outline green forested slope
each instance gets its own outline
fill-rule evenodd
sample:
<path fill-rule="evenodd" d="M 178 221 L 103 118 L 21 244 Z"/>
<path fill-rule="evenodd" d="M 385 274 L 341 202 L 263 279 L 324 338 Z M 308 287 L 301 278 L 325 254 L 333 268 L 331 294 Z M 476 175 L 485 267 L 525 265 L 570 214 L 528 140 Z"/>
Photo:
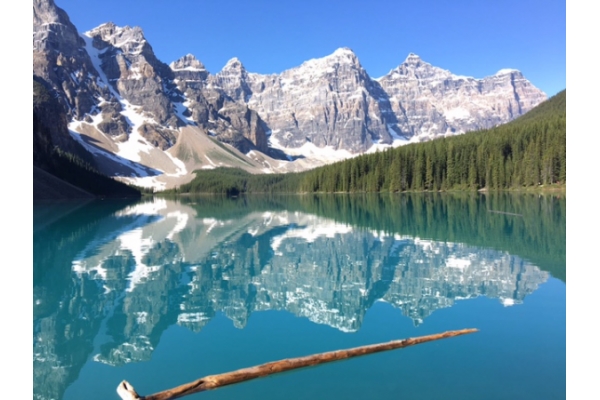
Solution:
<path fill-rule="evenodd" d="M 302 174 L 265 174 L 253 175 L 246 171 L 235 168 L 226 168 L 222 167 L 211 170 L 202 170 L 196 171 L 196 178 L 189 183 L 181 186 L 174 192 L 185 193 L 212 193 L 230 195 L 237 195 L 243 193 L 282 193 L 298 192 L 299 184 L 303 176 Z"/>

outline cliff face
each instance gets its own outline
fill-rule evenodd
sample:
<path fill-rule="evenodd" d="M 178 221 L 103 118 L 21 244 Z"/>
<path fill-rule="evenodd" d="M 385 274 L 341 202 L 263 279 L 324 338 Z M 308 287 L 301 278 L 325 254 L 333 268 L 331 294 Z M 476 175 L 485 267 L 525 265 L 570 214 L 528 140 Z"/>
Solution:
<path fill-rule="evenodd" d="M 479 129 L 489 128 L 509 121 L 525 113 L 546 99 L 545 94 L 528 82 L 518 70 L 501 70 L 495 75 L 481 79 L 455 75 L 445 70 L 433 66 L 423 61 L 416 55 L 410 54 L 402 64 L 377 80 L 388 95 L 394 112 L 398 117 L 400 129 L 405 136 L 425 140 L 448 134 L 457 134 Z"/>
<path fill-rule="evenodd" d="M 336 150 L 346 150 L 353 154 L 365 152 L 375 143 L 390 144 L 395 140 L 419 141 L 491 127 L 507 122 L 521 115 L 546 99 L 545 94 L 531 85 L 518 70 L 501 70 L 496 75 L 482 79 L 458 76 L 424 62 L 416 55 L 410 53 L 405 62 L 383 77 L 373 81 L 362 67 L 357 57 L 350 49 L 343 48 L 326 57 L 312 60 L 278 75 L 264 75 L 247 73 L 239 60 L 233 59 L 209 82 L 223 90 L 234 100 L 245 103 L 263 118 L 271 131 L 271 144 L 283 148 L 297 148 L 309 143 L 321 148 L 328 146 Z"/>
<path fill-rule="evenodd" d="M 66 13 L 55 5 L 53 0 L 34 0 L 33 5 L 33 75 L 42 78 L 58 95 L 59 100 L 72 117 L 81 118 L 96 104 L 96 97 L 106 93 L 96 83 L 97 73 L 85 49 L 85 42 L 80 36 Z"/>
<path fill-rule="evenodd" d="M 365 152 L 375 143 L 391 144 L 396 140 L 419 141 L 491 127 L 507 122 L 523 114 L 546 99 L 546 95 L 533 86 L 516 70 L 501 70 L 496 75 L 482 79 L 454 75 L 448 71 L 432 66 L 413 54 L 409 55 L 404 63 L 377 80 L 372 79 L 362 67 L 357 57 L 350 49 L 343 48 L 326 57 L 308 61 L 298 67 L 274 75 L 263 75 L 247 72 L 242 63 L 234 57 L 217 75 L 209 75 L 203 67 L 186 66 L 183 58 L 171 66 L 196 93 L 190 92 L 196 105 L 194 119 L 201 120 L 208 117 L 200 99 L 220 99 L 211 103 L 229 118 L 249 112 L 241 104 L 256 112 L 268 130 L 270 145 L 285 150 L 299 148 L 309 143 L 319 148 L 330 147 L 335 150 L 346 150 L 353 154 Z M 253 143 L 263 143 L 265 139 L 262 132 L 249 135 Z M 218 113 L 211 116 L 213 121 L 218 120 Z M 195 67 L 197 75 L 189 77 Z"/>
<path fill-rule="evenodd" d="M 261 115 L 271 130 L 271 143 L 282 148 L 297 148 L 309 143 L 319 148 L 330 147 L 336 150 L 346 150 L 352 153 L 363 153 L 375 142 L 391 143 L 392 139 L 389 126 L 394 127 L 396 121 L 380 85 L 369 77 L 356 56 L 350 49 L 338 49 L 332 55 L 319 59 L 310 60 L 296 68 L 285 71 L 279 75 L 269 75 L 249 74 L 244 82 L 249 89 L 244 91 L 247 104 Z M 235 86 L 238 81 L 230 81 L 223 85 L 226 91 L 233 92 L 245 85 Z"/>

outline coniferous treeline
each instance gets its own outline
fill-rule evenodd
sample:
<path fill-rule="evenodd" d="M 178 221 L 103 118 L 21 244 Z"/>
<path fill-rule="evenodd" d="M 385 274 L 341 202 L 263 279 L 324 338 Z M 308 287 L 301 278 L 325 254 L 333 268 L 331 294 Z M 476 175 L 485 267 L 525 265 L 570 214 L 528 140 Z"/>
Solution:
<path fill-rule="evenodd" d="M 534 187 L 541 185 L 566 184 L 566 89 L 523 116 L 507 124 L 495 128 L 427 142 L 412 144 L 372 154 L 365 155 L 300 173 L 260 175 L 253 175 L 239 169 L 225 168 L 197 172 L 194 180 L 174 191 L 180 193 L 216 193 L 235 195 L 242 193 L 355 192 L 383 192 L 503 189 Z"/>
<path fill-rule="evenodd" d="M 64 152 L 57 148 L 50 156 L 50 161 L 46 170 L 61 179 L 98 197 L 140 197 L 140 191 L 137 189 L 103 175 L 90 165 L 78 157 L 70 153 Z"/>
<path fill-rule="evenodd" d="M 182 185 L 176 189 L 163 192 L 166 193 L 205 193 L 222 194 L 230 196 L 245 193 L 297 193 L 303 174 L 260 174 L 254 175 L 237 168 L 227 168 L 221 167 L 211 170 L 202 170 L 196 171 L 196 177 L 189 183 Z"/>
<path fill-rule="evenodd" d="M 47 172 L 64 181 L 84 190 L 93 195 L 103 197 L 140 197 L 140 191 L 123 183 L 119 182 L 101 174 L 91 165 L 77 156 L 71 153 L 63 151 L 57 147 L 50 147 L 36 151 L 36 147 L 34 144 L 34 166 L 38 166 Z M 37 119 L 34 113 L 34 133 L 44 129 L 43 127 L 36 129 Z"/>

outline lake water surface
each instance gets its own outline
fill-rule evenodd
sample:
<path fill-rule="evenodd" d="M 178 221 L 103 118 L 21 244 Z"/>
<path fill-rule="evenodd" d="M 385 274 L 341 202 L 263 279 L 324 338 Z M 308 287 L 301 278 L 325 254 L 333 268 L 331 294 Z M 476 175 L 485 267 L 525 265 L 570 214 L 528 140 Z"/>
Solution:
<path fill-rule="evenodd" d="M 566 398 L 566 216 L 564 196 L 460 194 L 379 195 L 360 195 L 229 198 L 201 197 L 170 200 L 157 198 L 132 202 L 107 201 L 34 205 L 34 328 L 33 337 L 34 399 L 118 399 L 115 389 L 121 380 L 128 380 L 140 394 L 147 395 L 209 375 L 281 359 L 464 328 L 479 328 L 477 333 L 277 375 L 186 397 L 190 399 L 557 399 Z"/>

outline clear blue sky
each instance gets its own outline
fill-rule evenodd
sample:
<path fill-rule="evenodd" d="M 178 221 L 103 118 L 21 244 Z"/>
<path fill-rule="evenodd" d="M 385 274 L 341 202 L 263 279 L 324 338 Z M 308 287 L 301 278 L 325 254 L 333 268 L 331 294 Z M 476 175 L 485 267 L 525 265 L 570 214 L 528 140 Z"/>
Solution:
<path fill-rule="evenodd" d="M 504 0 L 500 1 L 460 0 L 383 1 L 329 0 L 279 1 L 253 0 L 160 0 L 144 1 L 122 0 L 55 0 L 58 6 L 64 9 L 81 33 L 110 20 L 118 25 L 140 26 L 159 59 L 168 63 L 188 53 L 194 54 L 213 73 L 217 73 L 231 57 L 238 57 L 249 71 L 260 73 L 278 73 L 301 64 L 305 60 L 326 56 L 339 47 L 348 47 L 354 50 L 367 72 L 374 78 L 380 77 L 403 62 L 410 51 L 420 55 L 423 60 L 457 74 L 480 78 L 493 74 L 503 68 L 517 68 L 536 86 L 551 96 L 566 87 L 566 2 L 562 0 Z"/>

